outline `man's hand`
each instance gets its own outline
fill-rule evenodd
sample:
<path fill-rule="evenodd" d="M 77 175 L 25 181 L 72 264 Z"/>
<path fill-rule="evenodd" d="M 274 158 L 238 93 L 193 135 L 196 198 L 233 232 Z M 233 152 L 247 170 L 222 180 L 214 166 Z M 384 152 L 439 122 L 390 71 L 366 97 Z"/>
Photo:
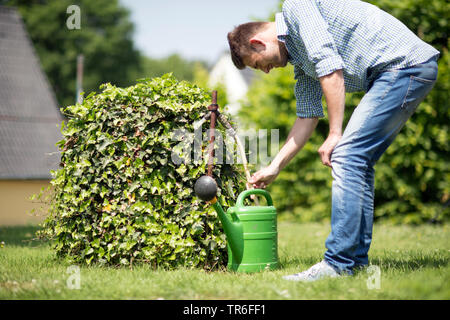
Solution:
<path fill-rule="evenodd" d="M 275 180 L 278 175 L 280 171 L 279 169 L 272 165 L 269 165 L 269 166 L 262 169 L 258 171 L 254 174 L 252 176 L 248 182 L 254 186 L 256 188 L 264 189 L 265 187 Z"/>
<path fill-rule="evenodd" d="M 342 137 L 341 135 L 337 134 L 330 133 L 326 140 L 325 141 L 319 149 L 318 152 L 321 158 L 322 163 L 327 166 L 331 167 L 331 154 L 334 148 L 338 143 Z"/>
<path fill-rule="evenodd" d="M 287 138 L 287 141 L 275 157 L 269 166 L 258 171 L 247 182 L 258 188 L 264 188 L 276 179 L 279 173 L 289 162 L 303 147 L 311 135 L 318 122 L 318 118 L 297 118 Z"/>

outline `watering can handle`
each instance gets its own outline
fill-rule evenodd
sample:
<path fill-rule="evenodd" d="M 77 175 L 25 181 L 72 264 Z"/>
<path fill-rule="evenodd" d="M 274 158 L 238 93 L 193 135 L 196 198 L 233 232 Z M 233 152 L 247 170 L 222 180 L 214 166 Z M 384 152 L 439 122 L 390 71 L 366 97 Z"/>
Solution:
<path fill-rule="evenodd" d="M 236 206 L 239 207 L 243 207 L 245 198 L 251 195 L 261 195 L 265 197 L 267 201 L 267 206 L 271 206 L 274 204 L 270 195 L 266 190 L 260 189 L 249 189 L 251 190 L 246 190 L 241 193 L 240 194 L 238 197 Z"/>

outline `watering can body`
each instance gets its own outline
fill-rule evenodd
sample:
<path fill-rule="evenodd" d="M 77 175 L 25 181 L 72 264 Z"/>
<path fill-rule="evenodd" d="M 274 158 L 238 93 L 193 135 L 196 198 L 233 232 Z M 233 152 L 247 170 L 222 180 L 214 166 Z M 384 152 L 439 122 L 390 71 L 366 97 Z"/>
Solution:
<path fill-rule="evenodd" d="M 222 210 L 215 207 L 224 228 L 227 238 L 228 260 L 228 269 L 233 271 L 242 272 L 256 272 L 264 270 L 272 270 L 278 268 L 279 264 L 278 259 L 278 252 L 277 214 L 270 195 L 267 191 L 260 189 L 253 189 L 242 192 L 239 196 L 237 200 L 236 206 L 228 209 L 226 215 Z M 260 195 L 266 198 L 267 206 L 244 206 L 244 199 L 251 195 Z"/>

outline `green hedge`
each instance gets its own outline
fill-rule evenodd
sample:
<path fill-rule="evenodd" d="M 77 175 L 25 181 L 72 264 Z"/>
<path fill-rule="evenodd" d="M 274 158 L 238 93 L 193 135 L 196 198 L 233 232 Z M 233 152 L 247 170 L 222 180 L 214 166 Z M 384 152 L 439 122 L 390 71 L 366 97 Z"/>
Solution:
<path fill-rule="evenodd" d="M 162 77 L 141 82 L 128 88 L 118 88 L 109 84 L 103 85 L 101 93 L 89 95 L 82 104 L 67 107 L 63 112 L 70 118 L 61 131 L 65 138 L 58 143 L 61 150 L 61 168 L 53 173 L 53 194 L 50 213 L 42 225 L 40 236 L 52 239 L 57 254 L 79 263 L 98 263 L 112 265 L 127 265 L 137 262 L 145 262 L 157 267 L 173 268 L 181 266 L 190 267 L 216 268 L 225 265 L 226 245 L 221 225 L 214 210 L 194 195 L 193 187 L 196 180 L 206 172 L 205 159 L 192 157 L 192 150 L 184 151 L 189 160 L 179 163 L 175 160 L 183 157 L 184 142 L 194 143 L 194 122 L 203 117 L 211 100 L 209 93 L 187 82 L 178 82 L 171 74 Z M 238 168 L 226 164 L 214 166 L 214 173 L 222 192 L 219 198 L 225 208 L 234 204 L 234 195 L 243 190 L 243 174 Z"/>

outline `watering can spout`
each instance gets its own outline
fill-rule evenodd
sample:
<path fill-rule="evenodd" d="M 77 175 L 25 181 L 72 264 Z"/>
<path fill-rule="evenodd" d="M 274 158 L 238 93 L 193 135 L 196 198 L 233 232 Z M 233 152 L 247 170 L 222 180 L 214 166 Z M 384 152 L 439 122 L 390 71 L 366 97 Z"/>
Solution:
<path fill-rule="evenodd" d="M 243 256 L 244 246 L 244 241 L 243 226 L 239 219 L 235 213 L 233 208 L 228 209 L 226 214 L 215 197 L 211 202 L 216 212 L 217 212 L 227 238 L 228 246 L 231 251 L 234 262 L 238 264 L 241 262 Z"/>
<path fill-rule="evenodd" d="M 217 118 L 227 129 L 233 129 L 225 118 L 219 114 L 217 102 L 217 91 L 213 91 L 212 98 L 212 104 L 208 106 L 210 123 L 210 135 L 208 155 L 208 173 L 197 180 L 194 186 L 194 191 L 199 198 L 210 203 L 217 213 L 222 225 L 227 238 L 228 256 L 228 269 L 242 272 L 252 272 L 278 268 L 276 210 L 273 206 L 272 198 L 267 191 L 260 189 L 250 189 L 243 192 L 238 197 L 236 206 L 228 209 L 226 214 L 217 200 L 218 185 L 213 178 L 215 127 Z M 244 200 L 248 196 L 254 197 L 256 195 L 260 195 L 265 197 L 267 201 L 267 206 L 259 206 L 259 202 L 254 198 L 256 206 L 244 206 Z M 236 141 L 244 159 L 245 159 L 245 151 L 238 138 Z M 247 180 L 249 177 L 248 170 L 244 161 L 244 168 L 246 172 Z"/>
<path fill-rule="evenodd" d="M 197 196 L 204 201 L 209 201 L 210 203 L 218 214 L 220 220 L 227 238 L 227 242 L 232 255 L 233 260 L 238 264 L 241 262 L 243 256 L 244 246 L 243 226 L 239 219 L 235 213 L 233 208 L 229 208 L 226 214 L 217 200 L 217 185 L 214 179 L 206 175 L 199 178 L 195 184 L 194 189 Z"/>

